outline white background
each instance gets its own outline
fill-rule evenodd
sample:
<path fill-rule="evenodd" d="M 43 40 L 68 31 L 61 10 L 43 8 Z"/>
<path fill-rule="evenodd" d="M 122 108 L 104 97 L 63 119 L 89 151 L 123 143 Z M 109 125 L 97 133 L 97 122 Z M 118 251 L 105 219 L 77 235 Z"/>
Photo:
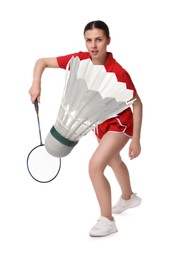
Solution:
<path fill-rule="evenodd" d="M 173 258 L 172 245 L 173 224 L 172 201 L 173 194 L 172 185 L 172 126 L 172 69 L 173 47 L 172 27 L 173 21 L 171 0 L 147 0 L 143 1 L 135 0 L 80 1 L 76 0 L 71 1 L 43 0 L 28 1 L 24 0 L 7 0 L 0 2 L 0 75 L 1 100 L 0 105 L 1 117 L 0 138 L 1 136 L 0 188 L 0 259 L 5 260 L 16 259 L 20 260 L 89 259 L 117 259 L 121 260 L 130 259 L 136 260 L 153 259 L 164 259 L 168 260 Z M 58 56 L 78 51 L 86 51 L 83 36 L 83 28 L 90 20 L 103 19 L 109 26 L 112 39 L 109 49 L 114 55 L 117 60 L 130 74 L 135 84 L 144 106 L 144 113 L 141 142 L 142 146 L 142 153 L 136 160 L 130 161 L 128 157 L 128 145 L 121 154 L 129 167 L 134 192 L 143 198 L 142 206 L 115 217 L 119 232 L 114 235 L 105 238 L 93 239 L 89 237 L 88 232 L 99 216 L 99 210 L 93 189 L 88 176 L 88 161 L 97 144 L 94 134 L 90 133 L 82 139 L 70 155 L 63 159 L 61 172 L 56 180 L 48 184 L 40 184 L 34 181 L 29 175 L 26 168 L 26 157 L 30 149 L 39 143 L 37 124 L 34 110 L 28 93 L 32 80 L 32 73 L 35 60 L 41 57 L 47 57 Z M 42 135 L 45 136 L 56 119 L 57 110 L 61 97 L 64 81 L 64 70 L 45 70 L 42 82 L 42 96 L 40 108 Z M 108 168 L 105 173 L 110 180 L 114 204 L 120 195 L 120 191 L 112 172 Z"/>

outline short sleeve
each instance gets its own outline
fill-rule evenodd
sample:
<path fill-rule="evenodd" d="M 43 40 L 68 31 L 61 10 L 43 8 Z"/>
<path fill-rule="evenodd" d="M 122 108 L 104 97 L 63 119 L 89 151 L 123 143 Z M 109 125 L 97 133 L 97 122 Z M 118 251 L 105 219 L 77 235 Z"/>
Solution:
<path fill-rule="evenodd" d="M 133 96 L 134 98 L 137 94 L 137 92 L 133 82 L 129 74 L 126 70 L 122 70 L 124 71 L 120 74 L 119 74 L 117 78 L 118 78 L 118 81 L 126 83 L 127 89 L 133 90 L 134 91 Z"/>
<path fill-rule="evenodd" d="M 90 56 L 88 52 L 80 52 L 76 53 L 70 54 L 63 56 L 61 56 L 57 57 L 57 61 L 59 66 L 61 67 L 59 68 L 66 69 L 66 67 L 69 61 L 72 57 L 72 56 L 75 57 L 79 57 L 80 60 L 84 60 L 85 59 L 90 58 Z"/>

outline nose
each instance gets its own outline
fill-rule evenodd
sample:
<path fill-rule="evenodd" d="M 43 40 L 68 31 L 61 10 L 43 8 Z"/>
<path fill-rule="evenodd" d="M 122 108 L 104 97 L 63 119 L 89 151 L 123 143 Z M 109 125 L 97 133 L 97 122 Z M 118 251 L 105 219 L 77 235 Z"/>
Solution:
<path fill-rule="evenodd" d="M 96 43 L 93 39 L 92 44 L 92 48 L 96 48 Z"/>

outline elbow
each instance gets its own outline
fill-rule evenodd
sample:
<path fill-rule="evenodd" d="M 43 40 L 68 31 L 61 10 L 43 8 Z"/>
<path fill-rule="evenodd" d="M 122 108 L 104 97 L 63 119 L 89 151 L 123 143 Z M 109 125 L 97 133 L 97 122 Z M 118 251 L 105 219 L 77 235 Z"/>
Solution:
<path fill-rule="evenodd" d="M 36 63 L 39 67 L 44 68 L 48 67 L 47 66 L 46 62 L 44 58 L 39 58 Z"/>

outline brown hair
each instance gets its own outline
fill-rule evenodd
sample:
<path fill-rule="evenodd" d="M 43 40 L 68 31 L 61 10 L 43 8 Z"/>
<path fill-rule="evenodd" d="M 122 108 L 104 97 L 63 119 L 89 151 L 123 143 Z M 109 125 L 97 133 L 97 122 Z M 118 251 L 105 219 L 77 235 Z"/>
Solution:
<path fill-rule="evenodd" d="M 103 30 L 105 34 L 107 39 L 111 38 L 110 37 L 110 34 L 109 29 L 107 25 L 107 24 L 100 20 L 94 20 L 96 21 L 92 21 L 87 24 L 84 29 L 84 35 L 86 31 L 89 30 L 95 29 L 94 28 Z"/>

